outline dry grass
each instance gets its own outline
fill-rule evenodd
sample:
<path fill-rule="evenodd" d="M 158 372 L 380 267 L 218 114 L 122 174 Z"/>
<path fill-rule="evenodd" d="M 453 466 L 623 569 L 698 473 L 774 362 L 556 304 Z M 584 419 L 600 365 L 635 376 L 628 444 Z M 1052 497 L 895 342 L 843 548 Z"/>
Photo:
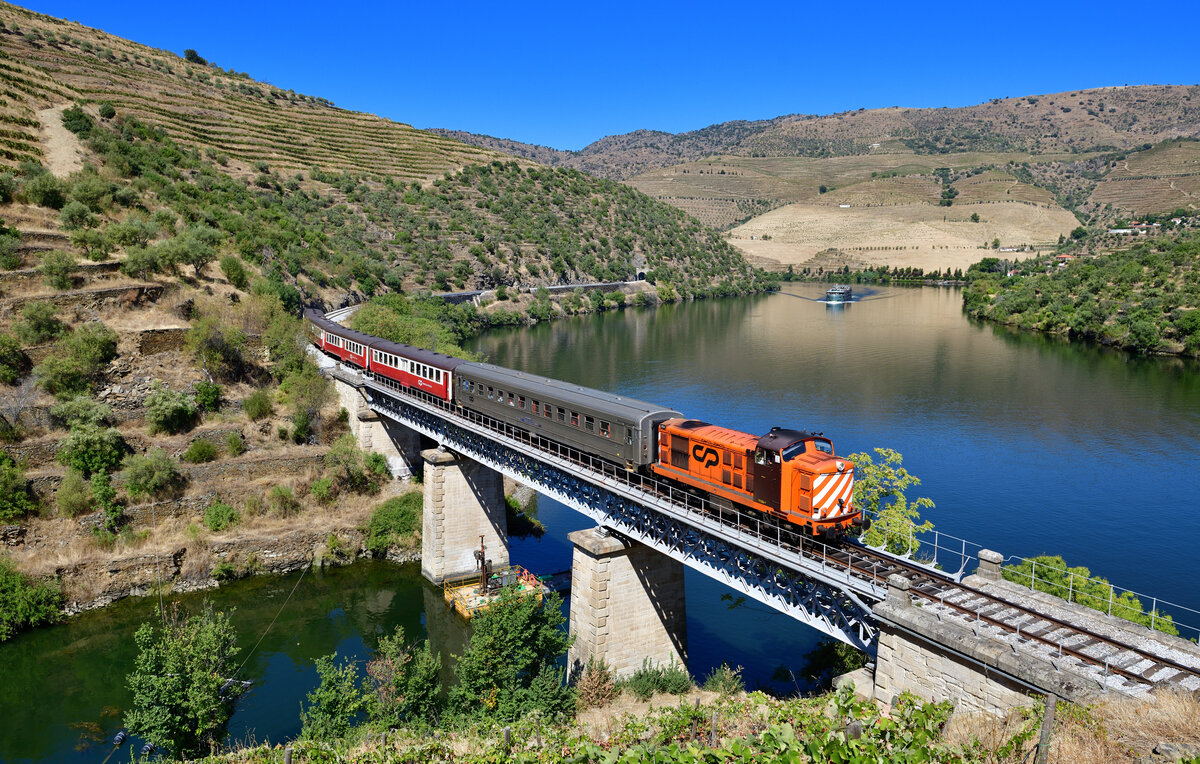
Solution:
<path fill-rule="evenodd" d="M 1118 162 L 1104 181 L 1098 184 L 1090 200 L 1102 204 L 1109 203 L 1132 212 L 1169 212 L 1179 208 L 1195 210 L 1200 209 L 1200 142 L 1183 142 L 1164 145 L 1147 151 L 1136 153 L 1126 160 Z"/>
<path fill-rule="evenodd" d="M 642 702 L 627 692 L 620 694 L 610 704 L 596 708 L 589 708 L 579 712 L 577 716 L 577 724 L 586 735 L 597 740 L 606 740 L 626 728 L 629 719 L 647 719 L 654 709 L 683 704 L 694 706 L 698 698 L 702 706 L 714 704 L 721 696 L 717 693 L 706 691 L 696 687 L 683 696 L 660 694 Z"/>
<path fill-rule="evenodd" d="M 1036 207 L 1024 204 L 987 203 L 945 208 L 926 204 L 841 208 L 810 204 L 795 204 L 767 213 L 730 231 L 730 242 L 747 254 L 774 259 L 783 264 L 804 264 L 818 253 L 835 247 L 867 262 L 929 269 L 965 268 L 987 254 L 979 246 L 998 237 L 1003 245 L 1036 244 L 1055 241 L 1079 224 L 1072 215 L 1059 207 Z M 969 222 L 971 213 L 979 213 L 981 223 Z M 764 233 L 772 238 L 763 241 Z"/>
<path fill-rule="evenodd" d="M 1147 703 L 1127 698 L 1117 698 L 1089 707 L 1060 704 L 1049 759 L 1052 764 L 1112 764 L 1116 762 L 1133 762 L 1150 753 L 1159 742 L 1180 742 L 1200 745 L 1200 698 L 1189 694 L 1165 692 L 1156 696 L 1155 702 Z M 996 751 L 1029 723 L 1018 712 L 1013 712 L 1005 720 L 984 714 L 955 714 L 946 730 L 946 743 L 964 746 L 977 741 L 987 750 Z M 988 757 L 986 761 L 1001 764 L 1020 761 L 1027 751 L 1036 744 L 1036 737 L 1009 758 Z"/>

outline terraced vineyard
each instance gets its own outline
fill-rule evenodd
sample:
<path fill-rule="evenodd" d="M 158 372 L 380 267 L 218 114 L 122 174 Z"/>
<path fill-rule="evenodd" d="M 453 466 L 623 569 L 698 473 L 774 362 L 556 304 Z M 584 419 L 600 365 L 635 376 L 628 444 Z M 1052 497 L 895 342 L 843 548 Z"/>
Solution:
<path fill-rule="evenodd" d="M 495 152 L 470 146 L 368 114 L 339 110 L 324 99 L 285 91 L 251 80 L 246 75 L 186 61 L 173 53 L 143 46 L 96 30 L 4 4 L 0 6 L 0 99 L 0 162 L 13 165 L 27 159 L 42 160 L 39 111 L 77 101 L 112 104 L 120 112 L 159 126 L 178 143 L 247 166 L 259 161 L 285 169 L 303 170 L 313 167 L 416 180 L 430 179 L 450 170 L 496 157 Z"/>
<path fill-rule="evenodd" d="M 1099 183 L 1092 194 L 1092 201 L 1103 204 L 1112 204 L 1134 213 L 1155 213 L 1170 212 L 1180 208 L 1193 212 L 1200 211 L 1200 141 L 1179 141 L 1159 145 L 1147 151 L 1139 152 L 1125 159 L 1112 161 L 1110 170 L 1103 181 Z"/>

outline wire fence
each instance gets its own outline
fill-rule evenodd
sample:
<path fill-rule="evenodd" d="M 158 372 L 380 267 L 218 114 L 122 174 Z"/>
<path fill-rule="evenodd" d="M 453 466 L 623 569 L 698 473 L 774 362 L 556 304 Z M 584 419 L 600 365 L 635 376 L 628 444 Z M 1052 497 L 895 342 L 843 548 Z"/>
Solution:
<path fill-rule="evenodd" d="M 1194 641 L 1200 641 L 1200 610 L 1116 585 L 1103 578 L 1085 575 L 1078 569 L 1057 566 L 1038 559 L 1013 555 L 1005 558 L 1002 570 L 1006 580 L 1100 612 Z M 876 535 L 883 539 L 879 545 L 887 551 L 929 564 L 953 576 L 973 573 L 978 565 L 978 551 L 984 547 L 980 544 L 938 531 L 921 531 L 909 520 L 885 519 Z M 878 522 L 878 513 L 872 513 L 872 522 Z"/>

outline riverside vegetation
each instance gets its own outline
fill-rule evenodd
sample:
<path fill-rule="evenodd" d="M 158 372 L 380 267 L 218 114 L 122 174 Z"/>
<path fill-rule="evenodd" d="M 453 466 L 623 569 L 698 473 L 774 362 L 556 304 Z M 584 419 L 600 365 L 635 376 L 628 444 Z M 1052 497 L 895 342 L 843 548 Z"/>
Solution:
<path fill-rule="evenodd" d="M 1192 233 L 1173 238 L 1156 239 L 1094 257 L 1074 259 L 1062 267 L 1045 264 L 1045 260 L 1016 265 L 1027 275 L 1006 275 L 998 258 L 987 258 L 967 271 L 971 282 L 964 292 L 964 308 L 970 316 L 1029 329 L 1099 342 L 1141 353 L 1169 353 L 1200 356 L 1200 261 L 1200 236 Z"/>

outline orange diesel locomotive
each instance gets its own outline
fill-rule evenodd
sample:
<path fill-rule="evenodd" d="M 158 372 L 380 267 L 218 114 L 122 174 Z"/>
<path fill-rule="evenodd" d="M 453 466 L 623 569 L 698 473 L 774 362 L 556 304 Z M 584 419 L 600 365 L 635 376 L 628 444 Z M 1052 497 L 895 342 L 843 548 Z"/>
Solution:
<path fill-rule="evenodd" d="M 831 442 L 826 438 L 806 432 L 777 428 L 760 437 L 690 419 L 671 419 L 658 424 L 658 459 L 650 466 L 654 473 L 692 486 L 733 503 L 758 510 L 809 529 L 814 535 L 837 536 L 850 527 L 868 523 L 853 506 L 854 464 L 835 456 Z"/>

